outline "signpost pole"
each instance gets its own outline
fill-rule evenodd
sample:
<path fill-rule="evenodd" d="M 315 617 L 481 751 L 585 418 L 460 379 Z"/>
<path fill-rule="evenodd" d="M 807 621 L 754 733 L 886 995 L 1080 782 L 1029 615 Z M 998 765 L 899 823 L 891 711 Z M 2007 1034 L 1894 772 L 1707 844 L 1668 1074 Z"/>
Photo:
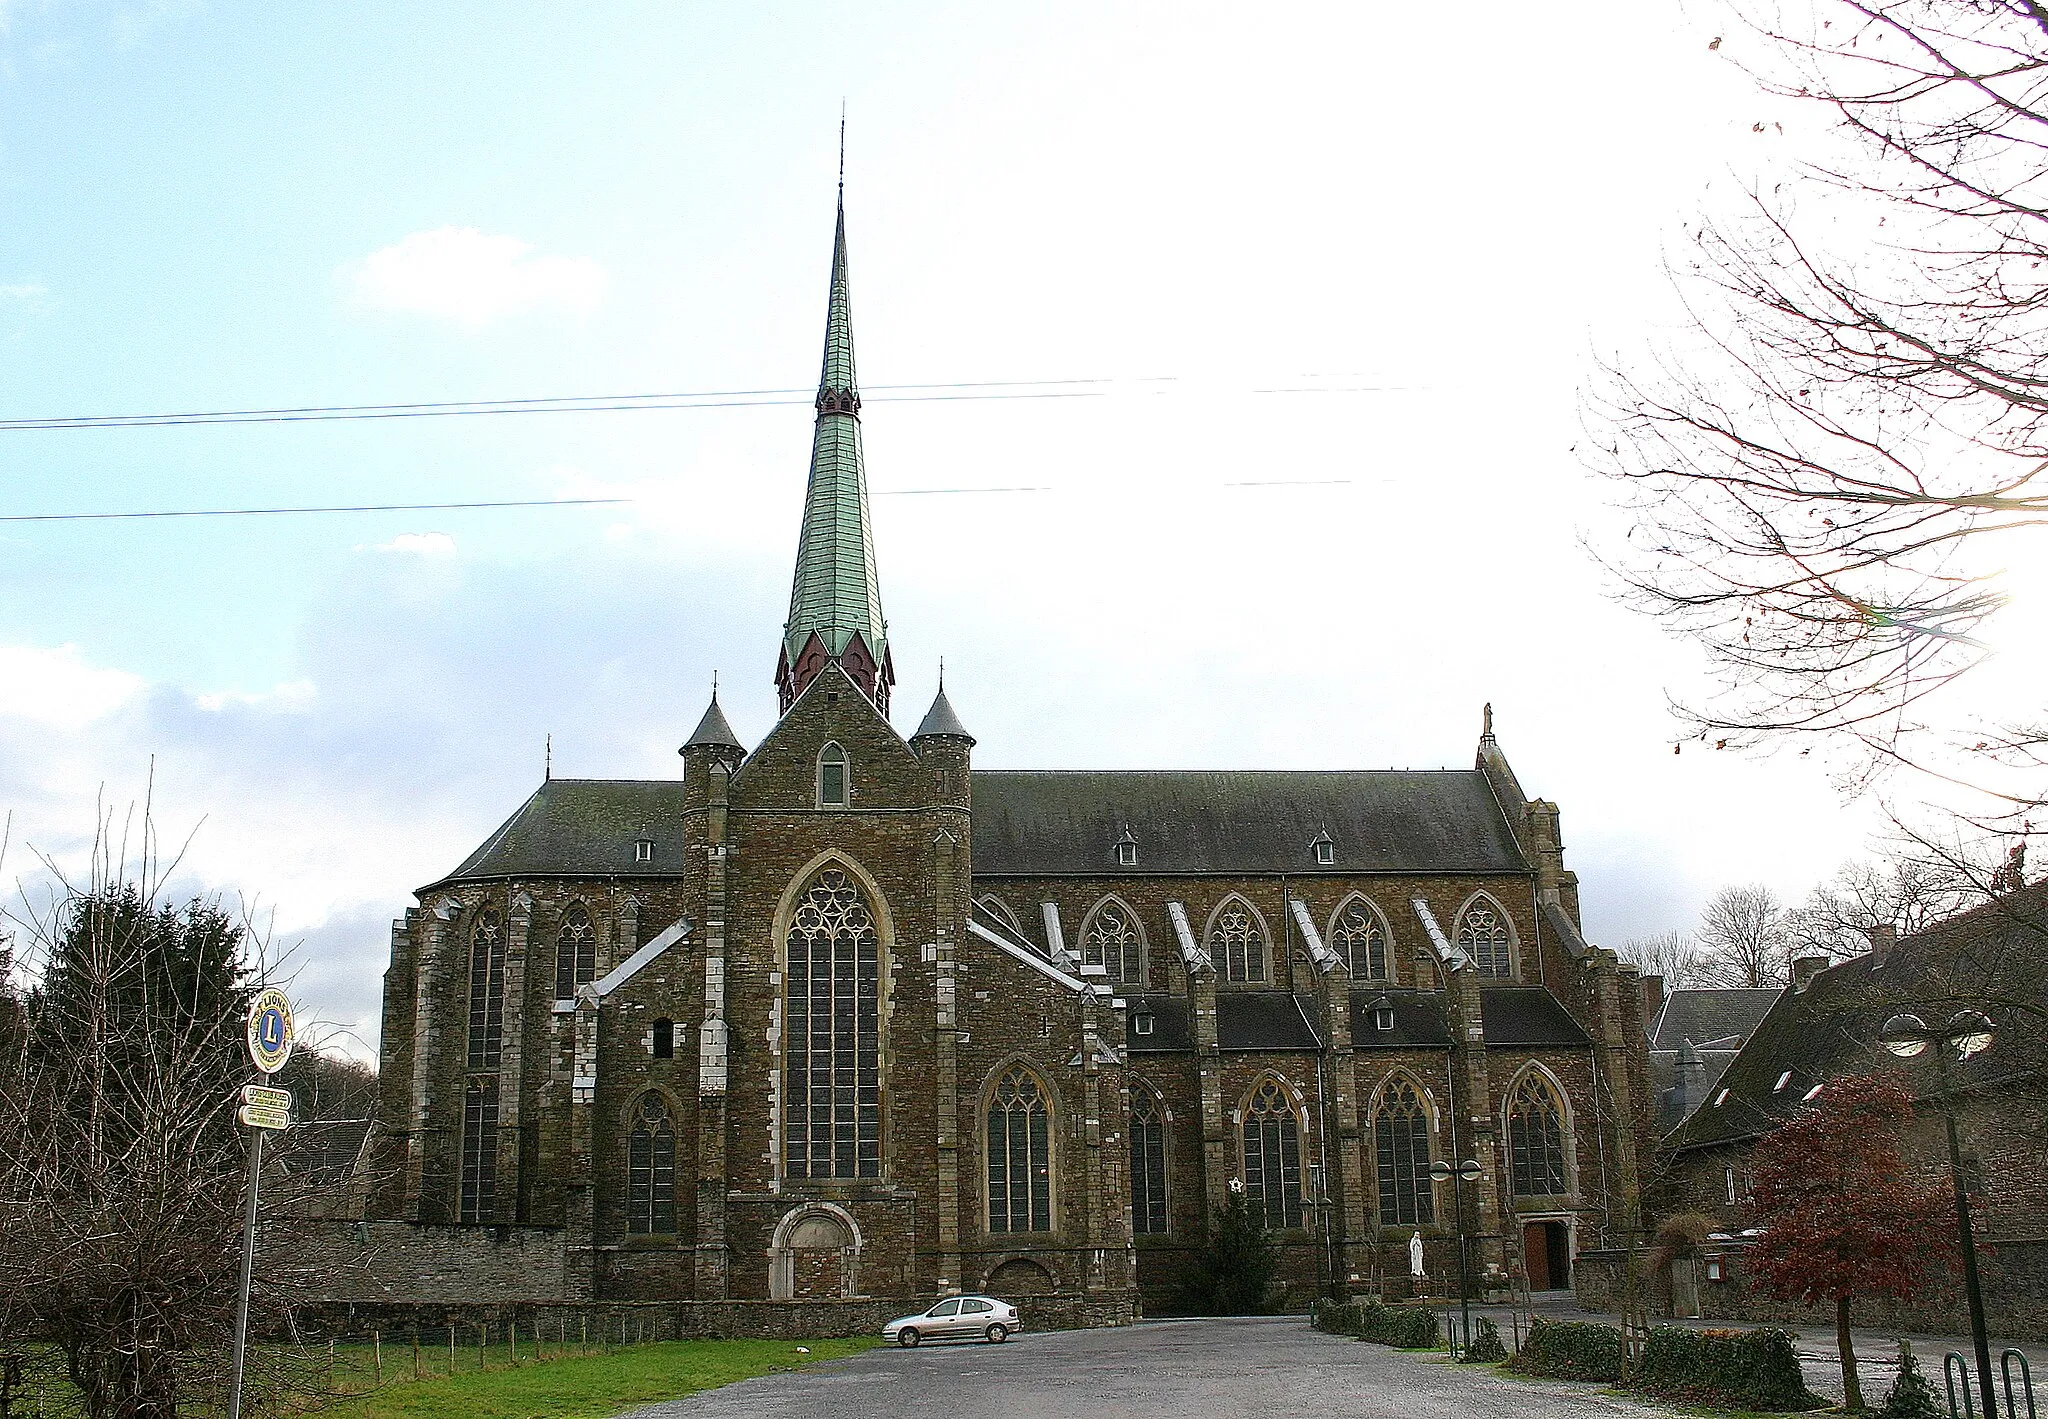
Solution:
<path fill-rule="evenodd" d="M 227 1419 L 240 1419 L 245 1361 L 246 1337 L 255 1248 L 259 1182 L 266 1129 L 251 1128 L 250 1168 L 246 1192 L 243 1245 L 237 1311 L 232 1353 L 231 1379 Z"/>

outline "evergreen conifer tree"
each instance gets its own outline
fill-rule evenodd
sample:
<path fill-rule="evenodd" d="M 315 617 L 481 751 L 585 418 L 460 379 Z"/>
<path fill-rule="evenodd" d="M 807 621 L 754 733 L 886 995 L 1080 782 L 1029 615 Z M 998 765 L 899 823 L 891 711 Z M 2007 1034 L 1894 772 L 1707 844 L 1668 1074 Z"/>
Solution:
<path fill-rule="evenodd" d="M 1219 1315 L 1253 1314 L 1265 1310 L 1266 1294 L 1276 1266 L 1276 1258 L 1259 1214 L 1243 1189 L 1234 1187 L 1225 1205 L 1216 1209 L 1205 1247 L 1198 1256 L 1188 1284 L 1187 1307 L 1193 1313 Z"/>

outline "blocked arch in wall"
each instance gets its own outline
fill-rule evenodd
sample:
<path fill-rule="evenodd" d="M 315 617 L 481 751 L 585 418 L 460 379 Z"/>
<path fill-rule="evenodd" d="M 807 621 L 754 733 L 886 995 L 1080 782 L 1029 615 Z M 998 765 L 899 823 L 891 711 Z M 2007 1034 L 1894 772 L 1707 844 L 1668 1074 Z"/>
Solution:
<path fill-rule="evenodd" d="M 1039 1261 L 1030 1257 L 1014 1256 L 1000 1262 L 988 1271 L 983 1288 L 987 1294 L 1002 1300 L 1013 1300 L 1020 1297 L 1044 1296 L 1058 1294 L 1058 1279 Z"/>
<path fill-rule="evenodd" d="M 768 1253 L 770 1299 L 783 1301 L 816 1296 L 853 1297 L 859 1293 L 859 1259 L 866 1242 L 856 1220 L 848 1209 L 830 1202 L 810 1202 L 791 1209 L 779 1220 L 773 1232 Z"/>
<path fill-rule="evenodd" d="M 976 903 L 1005 922 L 1019 937 L 1023 939 L 1023 930 L 1020 920 L 1003 899 L 993 893 L 983 893 L 976 898 Z"/>

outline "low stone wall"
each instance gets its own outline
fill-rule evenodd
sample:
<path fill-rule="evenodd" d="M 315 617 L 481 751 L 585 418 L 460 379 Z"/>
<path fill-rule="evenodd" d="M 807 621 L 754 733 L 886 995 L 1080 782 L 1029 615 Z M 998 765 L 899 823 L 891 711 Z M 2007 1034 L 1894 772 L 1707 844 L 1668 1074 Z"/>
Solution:
<path fill-rule="evenodd" d="M 2029 1339 L 2048 1333 L 2048 1238 L 1979 1242 L 1979 1269 L 1988 1329 L 1994 1336 Z M 1931 1269 L 1912 1299 L 1861 1298 L 1852 1304 L 1852 1317 L 1856 1325 L 1910 1333 L 1959 1334 L 1968 1330 L 1968 1315 L 1959 1272 Z M 1697 1289 L 1701 1319 L 1748 1322 L 1785 1321 L 1826 1326 L 1834 1322 L 1833 1307 L 1811 1307 L 1776 1300 L 1753 1291 L 1744 1263 L 1745 1245 L 1735 1243 L 1709 1255 L 1719 1257 L 1724 1280 L 1707 1280 L 1703 1263 Z M 1575 1295 L 1581 1309 L 1615 1313 L 1622 1309 L 1626 1252 L 1616 1249 L 1579 1253 L 1573 1269 Z M 1638 1253 L 1638 1282 L 1654 1315 L 1672 1312 L 1669 1274 L 1659 1274 L 1646 1250 Z"/>
<path fill-rule="evenodd" d="M 313 1266 L 323 1278 L 322 1301 L 365 1304 L 466 1305 L 481 1300 L 557 1303 L 591 1300 L 588 1255 L 570 1247 L 564 1228 L 454 1226 L 397 1221 L 321 1221 L 296 1229 L 293 1243 L 304 1248 L 300 1263 Z"/>
<path fill-rule="evenodd" d="M 620 1343 L 699 1338 L 772 1338 L 809 1339 L 878 1334 L 888 1321 L 927 1307 L 931 1299 L 856 1298 L 844 1300 L 769 1301 L 735 1300 L 571 1304 L 494 1303 L 420 1304 L 332 1301 L 295 1307 L 291 1322 L 301 1335 L 317 1338 L 382 1334 L 393 1345 L 417 1334 L 428 1347 L 446 1346 L 452 1328 L 456 1345 L 475 1345 L 480 1335 L 493 1345 L 503 1345 L 515 1324 L 523 1346 L 539 1338 L 549 1344 Z M 1129 1299 L 1078 1295 L 1022 1297 L 1016 1301 L 1027 1332 L 1126 1325 L 1136 1318 Z"/>

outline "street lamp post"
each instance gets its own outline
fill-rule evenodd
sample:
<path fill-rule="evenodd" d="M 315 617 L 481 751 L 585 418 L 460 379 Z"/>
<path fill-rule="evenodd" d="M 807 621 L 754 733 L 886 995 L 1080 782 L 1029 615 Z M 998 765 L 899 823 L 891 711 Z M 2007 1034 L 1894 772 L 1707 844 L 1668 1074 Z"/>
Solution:
<path fill-rule="evenodd" d="M 1981 1012 L 1963 1010 L 1937 1031 L 1913 1014 L 1898 1014 L 1887 1020 L 1878 1038 L 1885 1048 L 1900 1059 L 1914 1059 L 1932 1048 L 1937 1071 L 1937 1100 L 1944 1119 L 1950 1159 L 1964 1277 L 1984 1418 L 1997 1419 L 1989 1344 L 1974 1244 L 1974 1232 L 1962 1166 L 1958 1130 L 1949 1094 L 1949 1055 L 1952 1050 L 1958 1061 L 1966 1060 L 1990 1046 L 1994 1026 Z"/>
<path fill-rule="evenodd" d="M 1469 1313 L 1469 1290 L 1466 1229 L 1462 1200 L 1462 1183 L 1478 1181 L 1482 1171 L 1476 1160 L 1467 1160 L 1456 1165 L 1440 1160 L 1427 1165 L 1427 1174 L 1433 1181 L 1440 1182 L 1448 1179 L 1453 1183 L 1455 1225 L 1458 1244 L 1459 1268 L 1460 1312 L 1463 1344 L 1469 1345 L 1471 1332 Z"/>

